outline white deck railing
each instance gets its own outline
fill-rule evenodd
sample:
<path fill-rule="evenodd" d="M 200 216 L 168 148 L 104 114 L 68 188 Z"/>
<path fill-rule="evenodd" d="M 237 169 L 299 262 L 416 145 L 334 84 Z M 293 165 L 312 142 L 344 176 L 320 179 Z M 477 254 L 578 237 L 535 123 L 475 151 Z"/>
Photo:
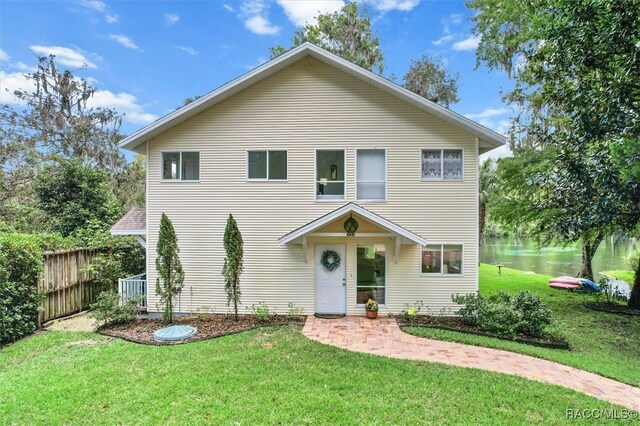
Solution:
<path fill-rule="evenodd" d="M 140 298 L 139 307 L 143 309 L 147 309 L 147 284 L 146 273 L 141 274 L 125 278 L 118 279 L 118 292 L 122 300 L 128 300 L 132 298 Z"/>

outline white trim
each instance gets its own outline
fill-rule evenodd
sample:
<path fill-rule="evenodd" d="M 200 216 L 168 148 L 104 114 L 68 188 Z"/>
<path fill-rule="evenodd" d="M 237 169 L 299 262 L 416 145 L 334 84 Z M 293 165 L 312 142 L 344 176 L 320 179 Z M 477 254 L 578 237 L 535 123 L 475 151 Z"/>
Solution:
<path fill-rule="evenodd" d="M 249 148 L 245 150 L 246 154 L 246 182 L 287 182 L 289 177 L 289 172 L 288 168 L 289 160 L 289 153 L 287 148 L 278 149 L 274 148 Z M 267 178 L 253 178 L 249 177 L 249 153 L 258 151 L 263 151 L 267 153 L 266 164 L 266 170 Z M 278 151 L 286 153 L 286 160 L 285 164 L 286 178 L 284 179 L 275 179 L 269 178 L 269 151 Z"/>
<path fill-rule="evenodd" d="M 172 127 L 261 80 L 288 66 L 307 55 L 319 60 L 378 88 L 463 129 L 487 143 L 491 147 L 498 147 L 506 143 L 506 138 L 502 135 L 463 116 L 426 99 L 386 79 L 322 49 L 310 43 L 305 43 L 299 46 L 229 82 L 210 92 L 201 98 L 159 119 L 120 141 L 119 147 L 124 149 L 133 150 L 143 143 Z"/>
<path fill-rule="evenodd" d="M 201 150 L 195 149 L 192 150 L 189 149 L 177 150 L 160 151 L 160 183 L 173 183 L 177 182 L 184 183 L 199 183 L 201 179 L 202 165 L 202 157 Z M 198 179 L 182 179 L 182 153 L 198 153 Z M 180 179 L 164 179 L 164 154 L 174 154 L 179 153 L 179 164 L 178 166 Z M 148 143 L 147 145 L 147 152 L 148 150 Z"/>
<path fill-rule="evenodd" d="M 118 230 L 120 229 L 113 230 L 113 229 L 109 232 L 114 236 L 120 236 L 141 235 L 146 235 L 148 230 L 144 229 L 134 229 L 130 230 L 126 229 Z"/>
<path fill-rule="evenodd" d="M 354 203 L 347 203 L 341 207 L 287 234 L 279 239 L 278 242 L 281 245 L 285 245 L 305 235 L 310 233 L 348 213 L 355 213 L 367 219 L 375 224 L 422 246 L 426 245 L 427 241 L 423 238 L 401 227 L 374 213 L 369 211 Z"/>
<path fill-rule="evenodd" d="M 476 275 L 475 280 L 475 289 L 477 294 L 479 291 L 479 278 L 480 256 L 480 234 L 479 223 L 477 223 L 476 230 L 476 242 L 475 246 L 476 250 L 475 252 L 476 256 L 474 262 Z M 476 156 L 475 160 L 476 174 L 476 182 L 477 188 L 475 192 L 479 195 L 476 198 L 476 218 L 480 219 L 479 218 L 479 214 L 480 204 L 479 200 L 480 180 L 479 171 L 480 173 L 479 154 L 479 140 L 476 136 L 475 140 L 476 144 Z M 463 265 L 463 271 L 464 269 L 464 263 Z"/>
<path fill-rule="evenodd" d="M 365 286 L 371 288 L 379 288 L 383 287 L 385 294 L 385 303 L 383 304 L 379 303 L 379 307 L 386 307 L 388 304 L 387 280 L 388 274 L 388 258 L 389 252 L 387 243 L 378 243 L 372 242 L 370 243 L 361 243 L 355 244 L 354 262 L 355 268 L 353 272 L 354 278 L 354 307 L 364 307 L 365 303 L 361 304 L 357 302 L 358 281 L 357 272 L 357 251 L 358 247 L 371 246 L 371 245 L 375 246 L 376 244 L 385 246 L 385 286 Z"/>
<path fill-rule="evenodd" d="M 354 163 L 355 177 L 355 186 L 354 190 L 355 192 L 355 197 L 358 202 L 378 202 L 386 202 L 388 198 L 388 155 L 387 148 L 377 148 L 355 148 L 355 159 Z M 362 199 L 358 197 L 358 152 L 362 150 L 363 151 L 383 151 L 384 153 L 385 180 L 384 197 L 383 199 Z M 370 183 L 380 183 L 380 181 L 364 181 Z"/>
<path fill-rule="evenodd" d="M 314 148 L 314 168 L 313 172 L 314 192 L 314 201 L 319 202 L 336 202 L 345 201 L 347 198 L 347 149 L 345 148 Z M 343 151 L 344 167 L 344 181 L 328 181 L 328 183 L 343 183 L 343 197 L 339 198 L 335 197 L 319 198 L 317 192 L 319 182 L 317 176 L 317 155 L 318 151 Z"/>
<path fill-rule="evenodd" d="M 355 238 L 347 235 L 343 232 L 342 233 L 338 232 L 312 232 L 306 235 L 309 237 L 336 237 Z M 357 237 L 362 238 L 392 238 L 398 235 L 397 234 L 391 233 L 357 233 Z"/>
<path fill-rule="evenodd" d="M 446 148 L 442 147 L 435 147 L 433 148 L 420 148 L 420 180 L 424 182 L 465 182 L 465 149 L 461 147 L 450 147 Z M 459 150 L 462 151 L 462 175 L 461 179 L 444 179 L 444 150 L 455 151 Z M 424 178 L 422 172 L 423 151 L 440 151 L 441 153 L 440 160 L 441 172 L 439 178 Z"/>
<path fill-rule="evenodd" d="M 466 252 L 464 243 L 456 242 L 446 242 L 430 241 L 424 246 L 422 246 L 419 251 L 419 272 L 420 276 L 425 277 L 437 277 L 460 278 L 465 276 L 466 263 L 464 257 Z M 443 245 L 453 245 L 462 247 L 461 260 L 462 266 L 460 274 L 450 273 L 443 273 L 444 265 Z M 422 272 L 422 260 L 423 251 L 426 249 L 426 245 L 430 245 L 440 246 L 440 255 L 441 259 L 440 272 L 426 273 Z"/>

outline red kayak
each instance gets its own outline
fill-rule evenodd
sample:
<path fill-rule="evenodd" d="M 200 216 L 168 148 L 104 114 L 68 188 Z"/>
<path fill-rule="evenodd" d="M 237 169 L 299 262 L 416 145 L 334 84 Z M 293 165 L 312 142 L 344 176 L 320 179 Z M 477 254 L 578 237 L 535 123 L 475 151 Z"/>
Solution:
<path fill-rule="evenodd" d="M 579 279 L 572 277 L 567 276 L 563 276 L 561 277 L 553 278 L 548 282 L 552 283 L 573 284 L 577 285 L 581 285 L 581 281 Z"/>
<path fill-rule="evenodd" d="M 576 278 L 565 276 L 561 276 L 563 277 L 554 278 L 549 281 L 550 287 L 558 289 L 567 290 L 577 289 L 582 285 L 581 281 Z"/>
<path fill-rule="evenodd" d="M 580 285 L 564 283 L 552 282 L 548 285 L 552 288 L 563 290 L 571 290 L 576 289 L 580 287 Z"/>

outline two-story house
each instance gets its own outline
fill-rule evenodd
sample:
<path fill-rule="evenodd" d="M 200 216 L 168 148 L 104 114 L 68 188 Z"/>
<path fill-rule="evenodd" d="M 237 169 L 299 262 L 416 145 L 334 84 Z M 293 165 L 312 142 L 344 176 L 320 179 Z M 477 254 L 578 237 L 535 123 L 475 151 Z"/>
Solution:
<path fill-rule="evenodd" d="M 379 302 L 381 313 L 399 313 L 406 304 L 421 300 L 432 310 L 452 306 L 451 294 L 475 292 L 478 288 L 478 155 L 505 143 L 503 136 L 311 44 L 301 45 L 151 124 L 123 140 L 120 147 L 147 155 L 147 211 L 135 210 L 112 229 L 114 234 L 146 234 L 149 312 L 157 311 L 155 258 L 161 213 L 166 213 L 176 228 L 186 281 L 177 310 L 185 313 L 204 308 L 217 312 L 227 312 L 222 269 L 224 260 L 223 235 L 228 215 L 232 212 L 244 237 L 245 269 L 240 281 L 244 308 L 262 302 L 285 313 L 290 302 L 310 313 L 363 314 L 362 305 L 371 297 Z"/>

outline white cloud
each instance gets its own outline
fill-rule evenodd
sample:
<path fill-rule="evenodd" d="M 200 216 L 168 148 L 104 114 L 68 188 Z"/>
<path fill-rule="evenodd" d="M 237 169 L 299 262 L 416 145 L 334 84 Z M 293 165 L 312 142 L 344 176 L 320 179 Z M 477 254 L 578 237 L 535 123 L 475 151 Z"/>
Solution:
<path fill-rule="evenodd" d="M 124 119 L 130 123 L 139 124 L 146 124 L 158 119 L 156 115 L 145 111 L 143 107 L 138 102 L 136 96 L 126 92 L 114 93 L 108 90 L 97 90 L 92 97 L 87 102 L 88 106 L 93 107 L 98 107 L 111 108 L 115 109 L 118 113 L 125 114 Z"/>
<path fill-rule="evenodd" d="M 164 16 L 166 25 L 170 26 L 178 22 L 180 18 L 180 16 L 176 14 L 169 13 L 165 13 Z"/>
<path fill-rule="evenodd" d="M 236 10 L 233 7 L 227 4 L 223 4 L 223 7 L 229 12 L 233 12 Z"/>
<path fill-rule="evenodd" d="M 251 31 L 256 34 L 263 35 L 271 35 L 276 34 L 280 31 L 280 27 L 277 26 L 270 23 L 268 19 L 262 16 L 257 15 L 249 18 L 245 21 L 245 26 Z"/>
<path fill-rule="evenodd" d="M 30 66 L 20 61 L 18 61 L 18 62 L 10 64 L 11 68 L 19 70 L 19 71 L 31 73 L 36 71 L 38 69 L 34 66 Z"/>
<path fill-rule="evenodd" d="M 478 46 L 481 40 L 481 36 L 471 35 L 470 36 L 453 44 L 453 49 L 459 51 L 466 51 L 475 50 Z"/>
<path fill-rule="evenodd" d="M 106 19 L 107 23 L 117 23 L 119 20 L 119 16 L 114 14 L 110 14 L 112 15 L 106 15 Z"/>
<path fill-rule="evenodd" d="M 43 56 L 51 55 L 55 55 L 56 60 L 59 64 L 71 67 L 81 67 L 85 66 L 91 69 L 98 68 L 95 64 L 88 60 L 86 56 L 78 50 L 59 46 L 48 46 L 34 45 L 29 47 L 35 54 Z"/>
<path fill-rule="evenodd" d="M 438 46 L 444 43 L 447 43 L 451 41 L 456 38 L 456 35 L 454 34 L 447 34 L 434 41 L 431 43 L 437 46 Z"/>
<path fill-rule="evenodd" d="M 106 5 L 103 1 L 95 0 L 80 0 L 79 3 L 81 6 L 95 10 L 99 12 L 104 12 L 106 9 Z"/>
<path fill-rule="evenodd" d="M 4 50 L 0 48 L 0 61 L 7 61 L 11 58 L 10 57 Z"/>
<path fill-rule="evenodd" d="M 451 24 L 458 25 L 462 23 L 463 21 L 463 15 L 461 14 L 454 14 L 456 13 L 449 15 L 449 22 L 451 22 Z"/>
<path fill-rule="evenodd" d="M 279 33 L 280 27 L 271 23 L 269 20 L 267 13 L 267 7 L 264 0 L 248 0 L 243 3 L 241 7 L 241 12 L 239 16 L 244 22 L 246 27 L 255 34 L 264 35 L 273 35 Z"/>
<path fill-rule="evenodd" d="M 13 94 L 17 90 L 24 90 L 31 91 L 35 88 L 32 80 L 28 80 L 22 72 L 11 73 L 7 73 L 1 70 L 0 71 L 0 103 L 5 104 L 11 104 L 15 105 L 24 103 Z"/>
<path fill-rule="evenodd" d="M 372 4 L 373 7 L 383 12 L 387 12 L 393 10 L 405 11 L 409 11 L 416 7 L 420 2 L 420 0 L 365 0 L 366 3 Z"/>
<path fill-rule="evenodd" d="M 185 46 L 180 46 L 176 45 L 174 47 L 187 53 L 192 56 L 199 55 L 200 52 L 197 50 L 193 48 Z"/>
<path fill-rule="evenodd" d="M 329 13 L 339 11 L 345 4 L 343 0 L 309 0 L 305 1 L 295 0 L 277 0 L 277 2 L 283 9 L 289 20 L 297 26 L 303 26 L 307 23 L 314 24 L 319 13 Z"/>
<path fill-rule="evenodd" d="M 487 108 L 478 113 L 466 114 L 465 117 L 475 121 L 482 125 L 502 134 L 506 134 L 511 126 L 511 121 L 508 116 L 511 111 L 506 108 Z"/>
<path fill-rule="evenodd" d="M 137 50 L 140 48 L 134 43 L 132 39 L 124 35 L 112 34 L 110 34 L 108 38 L 115 41 L 125 47 L 130 49 Z"/>

